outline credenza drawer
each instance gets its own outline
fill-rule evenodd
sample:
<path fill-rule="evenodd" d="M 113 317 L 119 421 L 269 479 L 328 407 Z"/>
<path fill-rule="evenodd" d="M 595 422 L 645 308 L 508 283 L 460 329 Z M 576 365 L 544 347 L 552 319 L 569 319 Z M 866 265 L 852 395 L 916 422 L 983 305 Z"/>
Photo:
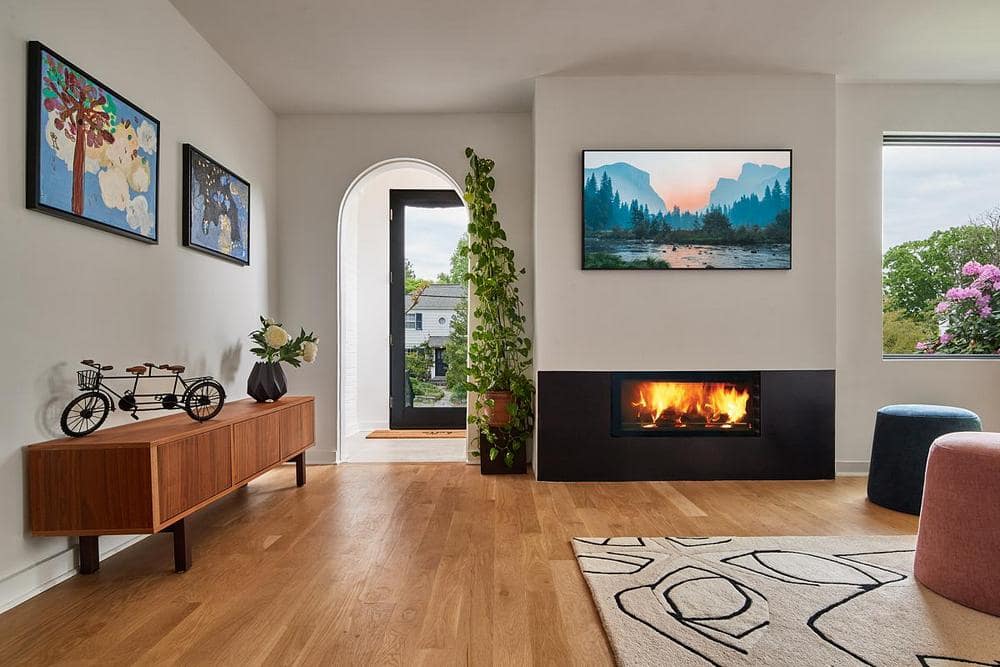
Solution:
<path fill-rule="evenodd" d="M 160 522 L 165 521 L 224 491 L 232 485 L 231 443 L 232 426 L 225 426 L 201 434 L 157 446 L 157 461 Z"/>
<path fill-rule="evenodd" d="M 308 402 L 281 410 L 278 414 L 280 426 L 280 452 L 282 457 L 286 457 L 314 443 L 314 406 L 312 402 Z"/>
<path fill-rule="evenodd" d="M 277 463 L 280 459 L 279 412 L 260 418 L 237 423 L 233 425 L 232 453 L 233 457 L 233 483 L 239 482 Z"/>

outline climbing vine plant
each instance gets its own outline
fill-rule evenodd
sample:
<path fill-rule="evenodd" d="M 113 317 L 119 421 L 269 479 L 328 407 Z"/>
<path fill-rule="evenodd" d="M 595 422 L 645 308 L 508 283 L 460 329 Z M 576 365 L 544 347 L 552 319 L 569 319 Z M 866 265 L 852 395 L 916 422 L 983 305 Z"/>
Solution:
<path fill-rule="evenodd" d="M 491 173 L 495 165 L 492 159 L 479 157 L 472 148 L 465 148 L 470 170 L 466 176 L 464 198 L 470 213 L 469 234 L 470 271 L 466 276 L 475 298 L 473 314 L 476 322 L 468 346 L 467 390 L 475 393 L 476 398 L 468 421 L 477 428 L 479 451 L 485 450 L 491 461 L 501 457 L 507 467 L 513 467 L 515 454 L 525 443 L 532 430 L 534 417 L 533 406 L 534 386 L 530 376 L 532 361 L 531 339 L 525 334 L 525 317 L 517 283 L 525 269 L 516 267 L 513 250 L 506 246 L 507 237 L 497 217 L 497 206 L 493 199 L 495 180 Z M 509 391 L 512 395 L 509 424 L 502 427 L 490 427 L 489 412 L 494 403 L 486 396 L 490 391 Z"/>

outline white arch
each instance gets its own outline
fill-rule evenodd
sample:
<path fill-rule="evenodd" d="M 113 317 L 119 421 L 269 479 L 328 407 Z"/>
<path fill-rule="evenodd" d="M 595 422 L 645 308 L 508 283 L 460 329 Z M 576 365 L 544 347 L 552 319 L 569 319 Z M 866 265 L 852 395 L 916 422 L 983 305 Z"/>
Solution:
<path fill-rule="evenodd" d="M 450 184 L 451 188 L 461 197 L 464 191 L 449 173 L 434 163 L 419 158 L 397 157 L 376 162 L 365 169 L 352 180 L 341 199 L 337 219 L 337 265 L 336 280 L 337 300 L 336 319 L 338 335 L 337 408 L 336 427 L 337 431 L 336 454 L 338 463 L 343 460 L 343 443 L 345 436 L 344 413 L 345 385 L 345 323 L 343 289 L 344 281 L 344 263 L 343 258 L 345 226 L 344 216 L 345 208 L 357 188 L 372 178 L 388 171 L 401 168 L 418 168 L 439 176 Z"/>

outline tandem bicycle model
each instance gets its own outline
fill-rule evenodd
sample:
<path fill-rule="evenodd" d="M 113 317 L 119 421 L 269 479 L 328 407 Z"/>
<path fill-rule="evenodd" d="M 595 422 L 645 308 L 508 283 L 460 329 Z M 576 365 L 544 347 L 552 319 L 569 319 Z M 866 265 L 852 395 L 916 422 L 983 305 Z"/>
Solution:
<path fill-rule="evenodd" d="M 210 376 L 187 378 L 181 376 L 186 367 L 179 365 L 146 363 L 124 369 L 128 375 L 114 376 L 104 374 L 113 370 L 113 366 L 99 364 L 87 358 L 80 363 L 91 368 L 77 372 L 79 389 L 83 392 L 71 400 L 61 414 L 61 428 L 65 434 L 72 437 L 80 437 L 90 434 L 102 425 L 109 413 L 117 408 L 130 413 L 137 420 L 139 411 L 183 409 L 195 421 L 205 421 L 217 416 L 225 401 L 225 391 L 221 384 Z M 172 390 L 155 393 L 140 393 L 140 386 L 155 378 L 162 382 L 172 380 Z M 105 380 L 125 380 L 131 382 L 131 388 L 120 393 L 107 384 Z"/>

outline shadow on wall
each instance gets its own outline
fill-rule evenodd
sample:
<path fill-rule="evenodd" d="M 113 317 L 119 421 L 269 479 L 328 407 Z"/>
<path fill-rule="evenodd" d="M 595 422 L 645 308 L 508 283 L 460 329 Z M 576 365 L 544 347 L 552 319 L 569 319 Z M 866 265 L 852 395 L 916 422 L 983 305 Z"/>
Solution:
<path fill-rule="evenodd" d="M 67 362 L 59 362 L 46 370 L 36 381 L 36 394 L 40 396 L 38 403 L 39 407 L 35 414 L 36 427 L 39 432 L 50 438 L 58 438 L 63 437 L 60 425 L 62 410 L 75 394 L 76 385 L 72 375 L 67 372 Z"/>
<path fill-rule="evenodd" d="M 220 362 L 219 378 L 224 386 L 230 386 L 234 384 L 236 379 L 236 375 L 240 365 L 242 349 L 242 341 L 238 340 L 232 345 L 228 347 L 223 351 Z"/>

